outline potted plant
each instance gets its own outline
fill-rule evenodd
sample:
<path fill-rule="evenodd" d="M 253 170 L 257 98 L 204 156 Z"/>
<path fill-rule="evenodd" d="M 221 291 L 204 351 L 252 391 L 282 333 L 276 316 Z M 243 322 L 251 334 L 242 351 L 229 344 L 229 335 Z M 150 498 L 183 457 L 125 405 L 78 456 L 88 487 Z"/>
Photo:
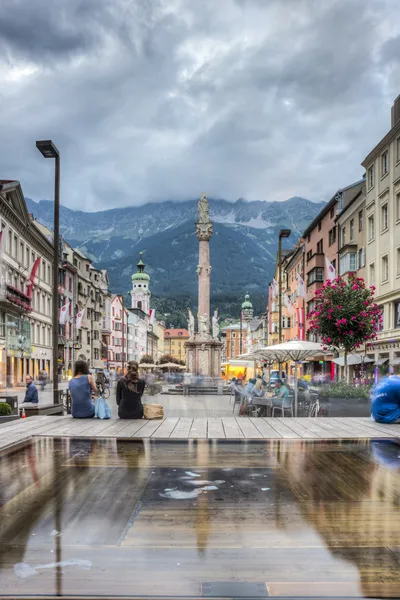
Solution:
<path fill-rule="evenodd" d="M 0 423 L 19 419 L 19 415 L 13 415 L 11 406 L 6 402 L 0 402 Z"/>

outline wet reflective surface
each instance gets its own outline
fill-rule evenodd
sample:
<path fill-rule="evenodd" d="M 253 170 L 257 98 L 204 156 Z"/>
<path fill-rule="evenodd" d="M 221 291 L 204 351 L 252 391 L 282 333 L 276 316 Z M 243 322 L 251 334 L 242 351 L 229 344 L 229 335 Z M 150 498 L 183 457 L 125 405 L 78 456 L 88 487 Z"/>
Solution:
<path fill-rule="evenodd" d="M 0 457 L 0 596 L 4 596 L 185 597 L 256 598 L 269 597 L 347 597 L 392 598 L 400 596 L 400 446 L 391 440 L 373 441 L 314 442 L 310 441 L 224 442 L 192 441 L 175 443 L 154 441 L 76 440 L 44 438 L 19 451 Z"/>

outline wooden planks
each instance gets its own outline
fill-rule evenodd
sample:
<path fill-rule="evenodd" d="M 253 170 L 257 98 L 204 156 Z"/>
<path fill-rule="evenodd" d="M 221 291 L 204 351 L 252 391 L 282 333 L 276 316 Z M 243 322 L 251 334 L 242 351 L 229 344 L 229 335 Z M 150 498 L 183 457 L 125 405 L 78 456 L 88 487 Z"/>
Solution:
<path fill-rule="evenodd" d="M 245 437 L 242 431 L 237 422 L 236 418 L 232 417 L 223 417 L 222 421 L 225 433 L 227 439 L 242 439 Z"/>
<path fill-rule="evenodd" d="M 226 437 L 221 418 L 208 418 L 208 438 L 211 439 L 223 439 Z"/>
<path fill-rule="evenodd" d="M 178 423 L 179 418 L 170 417 L 165 419 L 158 429 L 156 430 L 152 436 L 154 438 L 169 438 Z"/>
<path fill-rule="evenodd" d="M 191 438 L 195 438 L 202 439 L 207 438 L 207 418 L 201 417 L 197 418 L 194 418 L 188 437 Z"/>
<path fill-rule="evenodd" d="M 367 418 L 313 418 L 287 417 L 283 418 L 216 417 L 168 417 L 162 420 L 127 420 L 113 419 L 101 421 L 96 419 L 73 419 L 69 416 L 36 416 L 13 423 L 0 424 L 0 449 L 34 436 L 49 436 L 127 438 L 186 439 L 325 439 L 400 438 L 400 425 L 389 425 L 376 423 Z"/>
<path fill-rule="evenodd" d="M 181 417 L 178 423 L 170 435 L 170 439 L 187 439 L 192 426 L 193 420 L 192 418 L 185 417 Z"/>

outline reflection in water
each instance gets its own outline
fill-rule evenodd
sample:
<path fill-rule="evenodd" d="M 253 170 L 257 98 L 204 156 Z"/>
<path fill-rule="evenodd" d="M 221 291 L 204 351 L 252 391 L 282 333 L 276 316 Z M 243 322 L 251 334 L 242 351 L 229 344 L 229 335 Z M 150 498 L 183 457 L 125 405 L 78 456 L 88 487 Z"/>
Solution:
<path fill-rule="evenodd" d="M 342 596 L 394 597 L 400 591 L 399 446 L 392 441 L 318 442 L 273 440 L 269 442 L 221 443 L 192 440 L 188 443 L 142 442 L 122 442 L 116 439 L 74 440 L 48 438 L 0 459 L 0 594 L 114 595 L 201 596 L 203 589 L 226 589 L 226 584 L 256 584 L 271 596 Z M 195 498 L 179 499 L 195 489 L 201 490 Z M 180 491 L 180 495 L 165 493 L 172 490 Z"/>

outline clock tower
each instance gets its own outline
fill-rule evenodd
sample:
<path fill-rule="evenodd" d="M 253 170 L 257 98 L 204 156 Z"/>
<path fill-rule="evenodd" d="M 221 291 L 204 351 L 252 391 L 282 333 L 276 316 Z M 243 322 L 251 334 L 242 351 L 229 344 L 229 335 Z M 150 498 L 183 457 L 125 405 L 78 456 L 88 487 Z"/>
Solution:
<path fill-rule="evenodd" d="M 144 272 L 145 266 L 142 259 L 142 252 L 140 252 L 140 258 L 137 264 L 137 272 L 132 275 L 131 305 L 132 309 L 138 309 L 144 312 L 148 317 L 150 313 L 150 302 L 151 294 L 149 289 L 150 281 L 150 276 Z"/>

